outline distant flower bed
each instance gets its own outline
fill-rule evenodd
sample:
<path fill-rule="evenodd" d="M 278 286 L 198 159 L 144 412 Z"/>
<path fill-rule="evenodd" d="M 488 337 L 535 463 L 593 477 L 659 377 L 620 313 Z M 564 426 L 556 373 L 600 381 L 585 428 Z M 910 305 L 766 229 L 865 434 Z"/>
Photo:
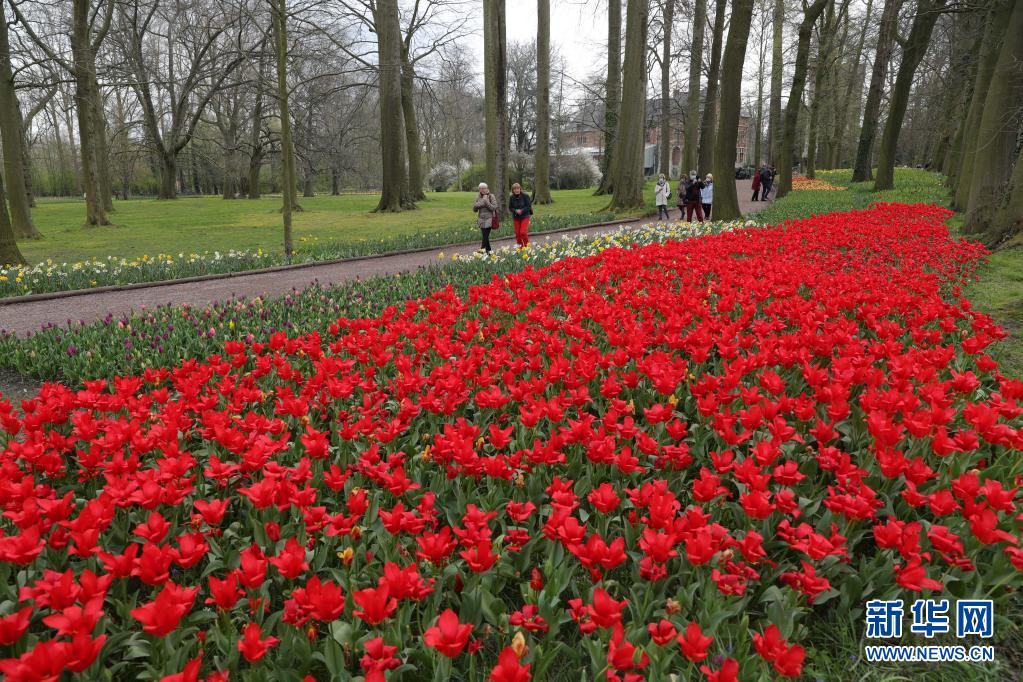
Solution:
<path fill-rule="evenodd" d="M 110 257 L 70 263 L 49 260 L 28 266 L 0 266 L 0 298 L 32 294 L 170 280 L 191 277 L 244 271 L 282 265 L 287 262 L 282 253 L 257 250 L 144 255 L 134 258 Z M 381 239 L 344 242 L 300 238 L 292 262 L 303 263 L 348 258 L 424 248 L 433 248 L 466 241 L 475 237 L 469 223 L 459 223 L 424 233 L 390 235 Z M 580 225 L 614 220 L 612 213 L 586 213 L 559 216 L 537 215 L 531 226 L 533 232 L 546 232 Z"/>
<path fill-rule="evenodd" d="M 797 175 L 793 177 L 793 190 L 812 190 L 835 191 L 846 191 L 845 187 L 836 186 L 825 180 L 819 179 L 812 179 L 805 176 Z"/>
<path fill-rule="evenodd" d="M 639 226 L 624 225 L 615 230 L 596 235 L 565 235 L 560 238 L 546 237 L 541 240 L 533 240 L 528 248 L 522 249 L 508 246 L 497 249 L 490 255 L 481 252 L 465 255 L 454 255 L 451 259 L 465 261 L 491 260 L 504 261 L 510 260 L 535 265 L 545 265 L 565 258 L 595 255 L 611 248 L 626 248 L 677 241 L 744 228 L 761 227 L 760 223 L 749 220 L 722 221 L 694 222 L 678 221 L 670 223 L 650 223 Z"/>

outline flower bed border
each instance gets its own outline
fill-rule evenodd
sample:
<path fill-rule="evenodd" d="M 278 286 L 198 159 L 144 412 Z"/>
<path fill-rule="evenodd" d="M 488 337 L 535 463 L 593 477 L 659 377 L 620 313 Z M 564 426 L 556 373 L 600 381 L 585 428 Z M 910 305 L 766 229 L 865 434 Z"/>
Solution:
<path fill-rule="evenodd" d="M 263 274 L 314 267 L 322 265 L 332 265 L 435 251 L 447 248 L 469 246 L 476 244 L 479 240 L 472 240 L 440 245 L 342 258 L 309 261 L 261 268 L 154 281 L 129 283 L 121 285 L 109 285 L 60 291 L 0 297 L 0 307 L 38 301 L 55 300 L 98 293 L 117 291 L 124 291 L 232 278 L 242 276 Z M 621 225 L 640 220 L 647 216 L 629 216 L 618 220 L 585 224 L 539 232 L 536 235 L 560 234 L 598 227 Z M 495 238 L 495 243 L 511 240 L 512 236 Z"/>

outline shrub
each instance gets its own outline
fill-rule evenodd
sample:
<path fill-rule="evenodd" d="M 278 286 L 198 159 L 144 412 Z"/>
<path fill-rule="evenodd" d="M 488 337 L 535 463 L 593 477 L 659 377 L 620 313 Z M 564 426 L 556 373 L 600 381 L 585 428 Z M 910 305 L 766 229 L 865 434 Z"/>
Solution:
<path fill-rule="evenodd" d="M 551 186 L 560 189 L 582 189 L 594 186 L 600 178 L 600 171 L 596 162 L 590 155 L 583 153 L 573 153 L 551 158 Z"/>
<path fill-rule="evenodd" d="M 436 192 L 446 192 L 459 179 L 459 169 L 453 164 L 443 162 L 434 166 L 429 172 L 426 179 L 426 183 L 429 188 Z"/>

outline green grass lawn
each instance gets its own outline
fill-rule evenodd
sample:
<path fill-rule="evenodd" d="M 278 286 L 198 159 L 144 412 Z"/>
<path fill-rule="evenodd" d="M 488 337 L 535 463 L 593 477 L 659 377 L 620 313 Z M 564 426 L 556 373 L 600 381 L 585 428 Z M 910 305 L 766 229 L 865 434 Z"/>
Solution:
<path fill-rule="evenodd" d="M 19 243 L 24 256 L 32 263 L 51 259 L 59 263 L 111 256 L 130 258 L 161 253 L 175 254 L 207 251 L 250 250 L 279 251 L 283 247 L 279 196 L 269 196 L 256 200 L 240 199 L 227 201 L 218 197 L 180 198 L 171 202 L 147 199 L 116 201 L 111 227 L 84 228 L 84 202 L 42 199 L 32 215 L 44 239 Z M 303 211 L 294 215 L 294 239 L 299 250 L 305 242 L 355 242 L 430 231 L 461 224 L 470 229 L 474 217 L 471 209 L 475 192 L 428 193 L 428 200 L 420 203 L 420 210 L 392 214 L 371 213 L 379 198 L 376 194 L 326 195 L 300 199 Z M 537 214 L 572 215 L 599 212 L 609 204 L 608 196 L 593 196 L 593 189 L 553 191 L 555 204 L 537 207 Z M 467 229 L 466 240 L 479 236 Z"/>

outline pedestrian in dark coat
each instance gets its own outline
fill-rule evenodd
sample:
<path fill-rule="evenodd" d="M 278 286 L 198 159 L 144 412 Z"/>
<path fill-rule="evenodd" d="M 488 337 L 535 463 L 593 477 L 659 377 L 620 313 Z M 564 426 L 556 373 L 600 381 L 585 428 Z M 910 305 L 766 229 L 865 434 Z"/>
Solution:
<path fill-rule="evenodd" d="M 765 165 L 760 172 L 762 190 L 761 195 L 761 201 L 767 201 L 772 188 L 773 188 L 773 183 L 774 175 L 770 169 Z"/>
<path fill-rule="evenodd" d="M 753 192 L 752 201 L 759 201 L 759 196 L 761 185 L 761 177 L 759 171 L 755 171 L 752 176 L 752 188 Z"/>
<path fill-rule="evenodd" d="M 533 214 L 532 201 L 528 194 L 523 192 L 519 183 L 514 183 L 511 188 L 511 195 L 509 199 L 509 211 L 512 216 L 516 241 L 519 248 L 529 246 L 528 231 L 530 219 Z"/>
<path fill-rule="evenodd" d="M 686 186 L 685 192 L 686 218 L 687 222 L 692 222 L 693 213 L 695 213 L 698 221 L 703 223 L 704 219 L 702 204 L 702 191 L 704 188 L 704 183 L 700 180 L 695 171 L 691 171 L 689 181 Z"/>

